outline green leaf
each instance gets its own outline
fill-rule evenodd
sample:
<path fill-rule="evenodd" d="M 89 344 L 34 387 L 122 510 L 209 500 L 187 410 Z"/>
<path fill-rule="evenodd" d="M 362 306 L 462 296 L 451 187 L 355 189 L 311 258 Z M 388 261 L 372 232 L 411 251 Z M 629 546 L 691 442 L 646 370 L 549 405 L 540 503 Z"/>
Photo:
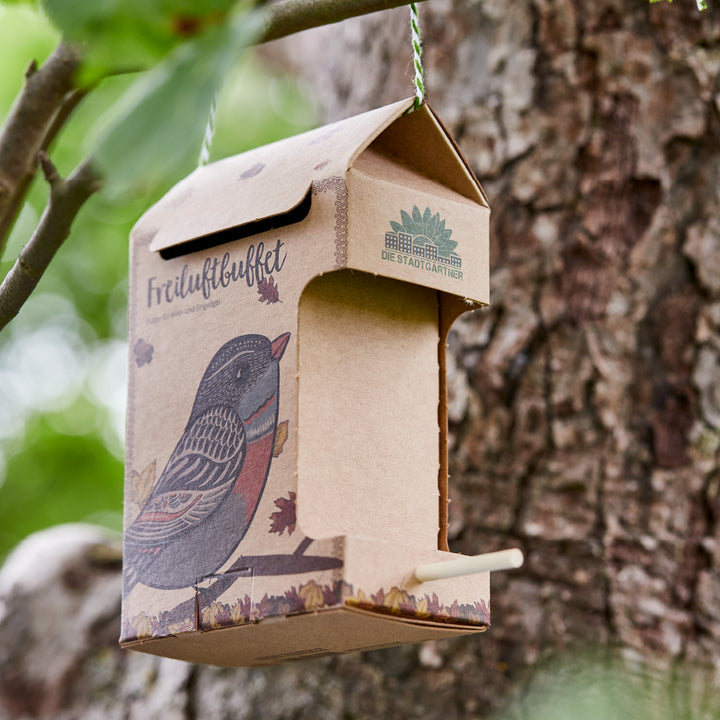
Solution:
<path fill-rule="evenodd" d="M 443 242 L 444 242 L 448 241 L 452 234 L 452 230 L 450 229 L 446 229 L 448 230 L 443 230 L 440 237 Z"/>
<path fill-rule="evenodd" d="M 413 214 L 413 222 L 415 223 L 415 227 L 417 231 L 421 232 L 423 223 L 423 217 L 419 210 L 419 208 L 415 205 L 412 212 Z"/>
<path fill-rule="evenodd" d="M 41 0 L 43 8 L 53 23 L 68 40 L 83 45 L 83 81 L 90 82 L 110 72 L 145 69 L 161 59 L 175 47 L 190 38 L 200 34 L 209 27 L 224 22 L 234 4 L 234 0 L 140 0 L 74 0 Z"/>
<path fill-rule="evenodd" d="M 426 208 L 423 215 L 423 222 L 427 227 L 427 223 L 431 220 L 432 215 L 431 211 L 429 207 L 426 207 Z"/>
<path fill-rule="evenodd" d="M 192 168 L 197 159 L 213 98 L 244 49 L 253 42 L 261 27 L 259 13 L 249 13 L 224 26 L 211 28 L 198 39 L 179 46 L 164 60 L 137 80 L 119 101 L 114 119 L 99 139 L 92 156 L 105 181 L 105 186 L 111 193 L 123 194 L 132 190 L 144 192 L 162 183 L 177 179 Z"/>
<path fill-rule="evenodd" d="M 403 232 L 404 232 L 403 226 L 401 224 L 391 220 L 390 224 L 394 231 L 398 233 Z"/>

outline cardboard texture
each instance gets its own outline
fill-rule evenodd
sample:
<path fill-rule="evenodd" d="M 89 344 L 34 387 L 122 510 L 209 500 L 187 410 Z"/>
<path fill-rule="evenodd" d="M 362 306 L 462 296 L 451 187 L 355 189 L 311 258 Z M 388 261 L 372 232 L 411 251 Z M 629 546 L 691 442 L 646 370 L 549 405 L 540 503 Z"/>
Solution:
<path fill-rule="evenodd" d="M 445 130 L 427 106 L 408 114 L 410 99 L 198 169 L 142 216 L 131 236 L 129 395 L 128 399 L 122 645 L 189 661 L 226 665 L 256 665 L 483 631 L 489 624 L 489 573 L 419 584 L 413 577 L 417 565 L 457 557 L 447 551 L 447 466 L 444 358 L 446 332 L 460 312 L 488 302 L 488 206 L 483 192 Z"/>

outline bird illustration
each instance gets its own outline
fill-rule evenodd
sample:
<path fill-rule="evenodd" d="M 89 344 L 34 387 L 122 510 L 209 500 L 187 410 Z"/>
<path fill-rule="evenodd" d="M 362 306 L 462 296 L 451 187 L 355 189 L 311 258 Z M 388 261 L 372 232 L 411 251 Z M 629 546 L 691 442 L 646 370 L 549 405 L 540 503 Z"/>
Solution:
<path fill-rule="evenodd" d="M 266 336 L 250 334 L 237 337 L 224 344 L 212 358 L 199 385 L 187 425 L 166 465 L 139 514 L 126 530 L 124 541 L 125 568 L 124 589 L 126 594 L 139 582 L 158 589 L 173 589 L 191 586 L 215 573 L 225 563 L 244 537 L 251 523 L 264 488 L 272 459 L 278 417 L 279 365 L 291 335 L 286 332 L 271 342 Z"/>

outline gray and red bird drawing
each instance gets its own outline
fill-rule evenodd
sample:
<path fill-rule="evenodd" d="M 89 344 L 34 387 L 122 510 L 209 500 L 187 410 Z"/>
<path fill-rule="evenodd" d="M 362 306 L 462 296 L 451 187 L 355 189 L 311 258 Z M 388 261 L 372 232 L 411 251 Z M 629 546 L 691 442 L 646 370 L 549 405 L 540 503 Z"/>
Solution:
<path fill-rule="evenodd" d="M 200 382 L 187 425 L 166 465 L 139 514 L 125 531 L 125 593 L 129 592 L 137 582 L 160 589 L 173 589 L 191 586 L 217 572 L 236 549 L 250 526 L 266 482 L 272 458 L 278 419 L 279 365 L 291 335 L 286 332 L 271 342 L 266 336 L 251 334 L 239 336 L 224 344 L 212 358 Z"/>

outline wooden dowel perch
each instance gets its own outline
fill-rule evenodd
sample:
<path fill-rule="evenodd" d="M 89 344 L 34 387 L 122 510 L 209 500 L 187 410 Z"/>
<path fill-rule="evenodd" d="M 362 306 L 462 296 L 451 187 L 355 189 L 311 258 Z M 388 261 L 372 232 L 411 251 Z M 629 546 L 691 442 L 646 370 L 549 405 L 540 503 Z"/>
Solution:
<path fill-rule="evenodd" d="M 478 573 L 513 569 L 521 567 L 524 561 L 523 552 L 516 548 L 488 553 L 441 562 L 426 564 L 416 567 L 415 576 L 419 582 L 423 582 Z"/>

